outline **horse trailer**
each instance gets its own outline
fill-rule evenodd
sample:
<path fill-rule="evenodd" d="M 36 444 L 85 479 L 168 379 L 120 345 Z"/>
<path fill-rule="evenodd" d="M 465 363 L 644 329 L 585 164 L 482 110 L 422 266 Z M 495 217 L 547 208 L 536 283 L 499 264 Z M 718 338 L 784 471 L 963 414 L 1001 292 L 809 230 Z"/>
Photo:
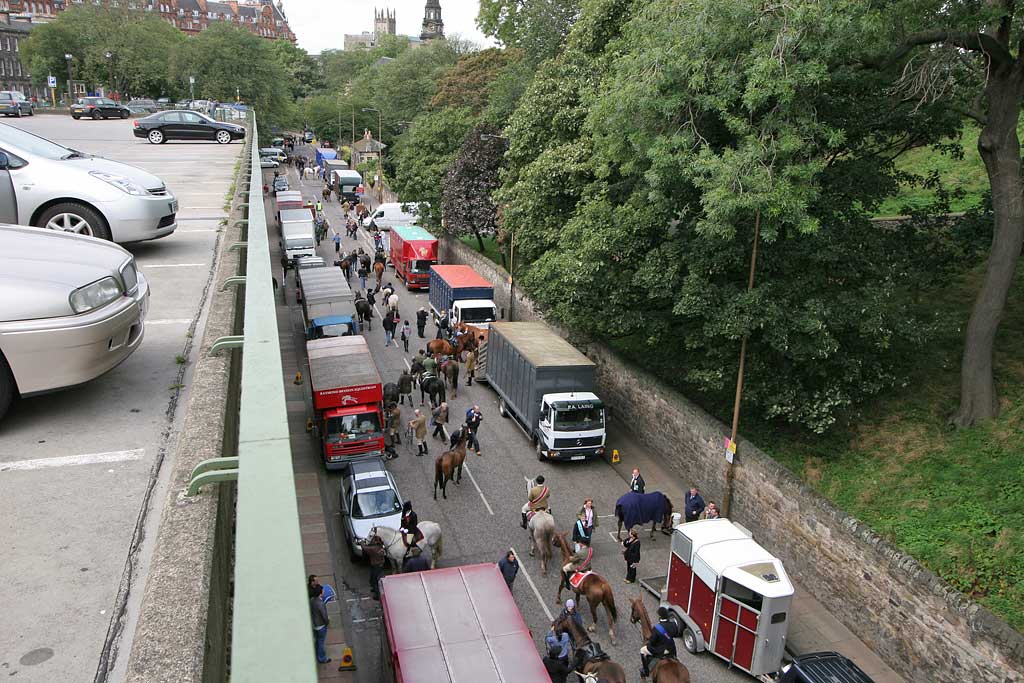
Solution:
<path fill-rule="evenodd" d="M 692 654 L 707 650 L 743 671 L 766 680 L 781 671 L 788 629 L 788 617 L 794 589 L 780 561 L 752 539 L 748 530 L 726 519 L 707 519 L 676 525 L 672 534 L 668 576 L 642 580 L 642 585 L 659 596 L 662 605 L 669 607 L 680 623 L 684 645 Z"/>

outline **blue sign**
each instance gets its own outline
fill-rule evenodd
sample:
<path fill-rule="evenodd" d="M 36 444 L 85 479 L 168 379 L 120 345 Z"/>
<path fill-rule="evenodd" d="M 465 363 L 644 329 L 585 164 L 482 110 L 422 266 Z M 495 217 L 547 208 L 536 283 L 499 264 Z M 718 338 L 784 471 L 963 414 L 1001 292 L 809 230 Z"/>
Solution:
<path fill-rule="evenodd" d="M 49 89 L 50 88 L 56 88 L 57 86 L 57 81 L 56 77 L 51 75 L 52 76 L 48 76 L 48 81 L 47 81 Z"/>

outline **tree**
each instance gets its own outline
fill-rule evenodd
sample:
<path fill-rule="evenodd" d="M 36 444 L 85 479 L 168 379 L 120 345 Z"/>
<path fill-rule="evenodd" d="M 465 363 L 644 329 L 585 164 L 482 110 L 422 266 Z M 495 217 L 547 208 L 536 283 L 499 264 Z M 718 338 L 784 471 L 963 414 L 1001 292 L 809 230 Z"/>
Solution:
<path fill-rule="evenodd" d="M 318 64 L 306 51 L 287 40 L 279 39 L 272 42 L 274 54 L 282 66 L 286 75 L 286 82 L 293 100 L 317 94 L 323 91 L 325 83 Z"/>
<path fill-rule="evenodd" d="M 452 69 L 443 75 L 437 84 L 436 91 L 430 103 L 432 108 L 449 107 L 466 107 L 478 115 L 488 103 L 489 86 L 509 64 L 522 58 L 519 50 L 502 50 L 491 48 L 462 56 Z"/>
<path fill-rule="evenodd" d="M 477 23 L 482 32 L 499 40 L 506 46 L 521 49 L 528 62 L 535 65 L 558 54 L 580 12 L 580 0 L 481 0 Z"/>
<path fill-rule="evenodd" d="M 925 2 L 901 0 L 876 13 L 868 13 L 866 35 L 879 38 L 886 47 L 863 57 L 863 63 L 893 76 L 895 83 L 907 99 L 925 104 L 939 103 L 982 126 L 977 145 L 990 181 L 994 221 L 994 229 L 984 280 L 979 290 L 965 332 L 961 371 L 960 405 L 951 422 L 965 428 L 999 413 L 999 403 L 993 375 L 994 343 L 1024 241 L 1024 182 L 1021 177 L 1021 157 L 1018 129 L 1024 85 L 1024 56 L 1019 48 L 1024 42 L 1021 18 L 1012 0 L 993 0 L 983 3 L 971 0 L 930 0 Z"/>
<path fill-rule="evenodd" d="M 498 226 L 498 211 L 491 194 L 499 187 L 499 173 L 502 165 L 506 142 L 496 127 L 485 123 L 476 126 L 466 135 L 455 159 L 445 173 L 442 191 L 442 202 L 445 232 L 456 235 L 472 235 L 476 237 L 480 251 L 484 251 L 482 236 L 495 234 Z"/>
<path fill-rule="evenodd" d="M 423 217 L 426 224 L 436 230 L 441 227 L 442 183 L 447 166 L 453 161 L 463 140 L 473 124 L 473 117 L 468 110 L 456 108 L 448 108 L 423 114 L 415 119 L 407 132 L 401 136 L 389 157 L 395 168 L 393 187 L 405 201 L 426 202 L 430 205 Z"/>

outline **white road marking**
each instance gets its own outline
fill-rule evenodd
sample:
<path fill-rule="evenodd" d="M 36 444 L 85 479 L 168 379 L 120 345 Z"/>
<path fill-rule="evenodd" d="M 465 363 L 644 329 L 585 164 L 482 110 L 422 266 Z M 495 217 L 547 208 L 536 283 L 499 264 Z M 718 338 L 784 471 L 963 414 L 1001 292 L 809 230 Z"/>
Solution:
<path fill-rule="evenodd" d="M 190 263 L 168 264 L 151 264 L 141 263 L 142 269 L 165 268 L 192 267 L 199 267 L 208 266 L 208 263 Z"/>
<path fill-rule="evenodd" d="M 371 618 L 359 619 L 352 619 L 353 624 L 354 623 L 360 623 L 376 621 L 380 620 L 380 617 L 369 617 Z"/>
<path fill-rule="evenodd" d="M 467 462 L 467 464 L 464 464 L 464 468 L 470 479 L 473 485 L 476 489 L 489 513 L 493 516 L 494 512 L 489 504 L 482 491 L 475 480 L 471 472 Z"/>
<path fill-rule="evenodd" d="M 519 554 L 514 547 L 511 548 L 519 564 L 520 570 L 523 574 L 536 597 L 542 609 L 547 617 L 549 623 L 555 620 L 553 616 L 543 599 L 540 593 L 529 574 L 524 563 Z"/>
<path fill-rule="evenodd" d="M 146 320 L 145 325 L 173 325 L 182 324 L 186 325 L 191 324 L 192 320 L 191 318 L 189 319 L 168 319 Z"/>
<path fill-rule="evenodd" d="M 50 468 L 129 461 L 140 459 L 144 454 L 144 449 L 125 450 L 101 453 L 24 460 L 5 463 L 0 463 L 0 472 L 13 471 L 27 471 Z"/>
<path fill-rule="evenodd" d="M 524 475 L 524 479 L 526 483 L 526 491 L 528 496 L 529 496 L 529 492 L 532 487 L 533 480 L 532 480 Z"/>
<path fill-rule="evenodd" d="M 408 370 L 411 371 L 411 365 L 408 359 L 404 359 L 403 357 L 403 361 L 404 361 L 406 365 Z"/>

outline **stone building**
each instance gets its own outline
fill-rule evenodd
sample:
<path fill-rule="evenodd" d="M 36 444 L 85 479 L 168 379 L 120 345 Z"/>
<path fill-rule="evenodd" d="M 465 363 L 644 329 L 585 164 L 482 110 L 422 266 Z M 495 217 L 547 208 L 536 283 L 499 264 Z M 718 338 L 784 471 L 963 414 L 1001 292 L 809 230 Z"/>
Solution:
<path fill-rule="evenodd" d="M 357 141 L 353 146 L 351 168 L 354 168 L 360 164 L 380 158 L 383 151 L 387 146 L 373 138 L 369 129 L 365 129 L 363 138 Z"/>
<path fill-rule="evenodd" d="M 31 87 L 28 70 L 22 65 L 20 58 L 20 45 L 28 36 L 31 26 L 30 22 L 18 20 L 11 12 L 5 0 L 0 0 L 0 90 L 10 90 L 19 91 L 30 97 L 40 95 Z"/>
<path fill-rule="evenodd" d="M 444 29 L 439 0 L 427 0 L 425 7 L 425 11 L 420 38 L 422 41 L 426 41 L 444 38 Z"/>

